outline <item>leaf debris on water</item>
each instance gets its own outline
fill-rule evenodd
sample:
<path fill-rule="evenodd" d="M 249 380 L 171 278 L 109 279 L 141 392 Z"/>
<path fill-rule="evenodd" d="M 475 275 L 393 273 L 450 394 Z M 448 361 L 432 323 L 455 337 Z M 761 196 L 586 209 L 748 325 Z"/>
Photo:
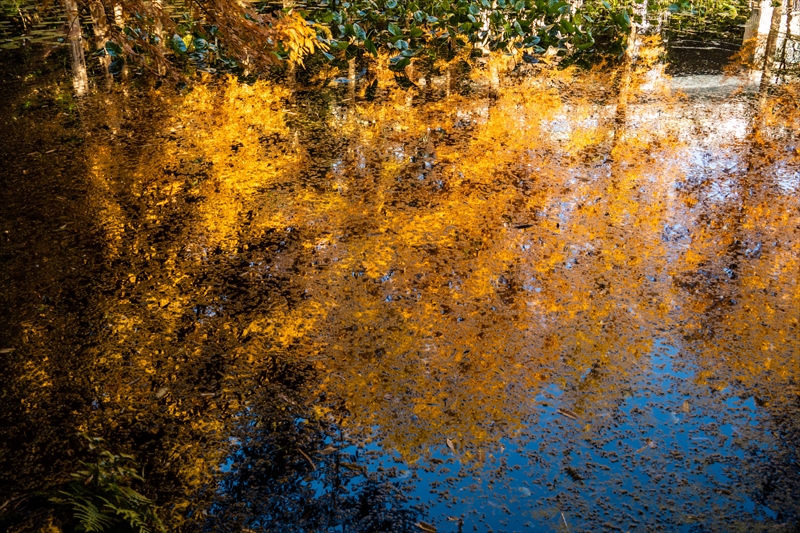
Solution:
<path fill-rule="evenodd" d="M 420 530 L 430 533 L 437 533 L 437 531 L 436 527 L 432 525 L 425 522 L 420 521 L 415 524 Z"/>
<path fill-rule="evenodd" d="M 563 408 L 558 408 L 557 413 L 562 415 L 573 420 L 578 420 L 579 418 L 577 414 L 570 410 Z"/>

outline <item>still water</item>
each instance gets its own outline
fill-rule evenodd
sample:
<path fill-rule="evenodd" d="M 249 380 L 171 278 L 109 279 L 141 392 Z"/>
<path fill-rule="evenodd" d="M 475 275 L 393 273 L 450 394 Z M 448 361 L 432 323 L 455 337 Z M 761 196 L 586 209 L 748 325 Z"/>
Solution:
<path fill-rule="evenodd" d="M 112 450 L 134 454 L 144 468 L 145 491 L 157 499 L 164 522 L 174 531 L 794 531 L 800 516 L 800 282 L 800 85 L 786 83 L 767 95 L 744 77 L 665 75 L 658 41 L 649 41 L 635 66 L 592 71 L 539 69 L 525 73 L 462 68 L 453 78 L 429 77 L 405 88 L 382 76 L 295 93 L 268 82 L 211 81 L 177 95 L 165 89 L 117 90 L 75 103 L 57 65 L 40 67 L 41 81 L 6 76 L 2 181 L 2 442 L 2 499 L 51 490 L 73 471 L 82 451 L 78 432 L 104 437 Z"/>

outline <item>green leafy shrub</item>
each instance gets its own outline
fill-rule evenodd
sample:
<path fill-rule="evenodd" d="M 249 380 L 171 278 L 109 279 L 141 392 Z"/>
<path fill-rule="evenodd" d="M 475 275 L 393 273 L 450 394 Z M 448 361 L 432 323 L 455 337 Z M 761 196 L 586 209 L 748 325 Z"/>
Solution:
<path fill-rule="evenodd" d="M 594 42 L 590 32 L 582 27 L 581 23 L 573 18 L 573 10 L 568 2 L 559 0 L 416 0 L 409 2 L 399 2 L 395 0 L 351 0 L 347 1 L 325 0 L 307 0 L 302 10 L 306 19 L 325 31 L 320 37 L 329 47 L 326 57 L 331 60 L 351 58 L 362 50 L 376 57 L 381 49 L 390 55 L 392 64 L 397 70 L 407 65 L 413 57 L 452 58 L 461 48 L 508 51 L 512 49 L 523 49 L 533 52 L 542 52 L 551 46 L 562 49 L 568 46 L 583 49 L 591 47 Z"/>
<path fill-rule="evenodd" d="M 72 519 L 77 523 L 74 530 L 99 533 L 111 531 L 131 531 L 139 533 L 162 532 L 166 531 L 156 512 L 155 502 L 133 489 L 130 485 L 137 482 L 144 482 L 143 477 L 137 471 L 138 465 L 133 456 L 122 454 L 116 455 L 103 448 L 103 439 L 81 435 L 88 440 L 89 450 L 95 454 L 95 459 L 91 462 L 80 462 L 81 469 L 71 474 L 72 480 L 49 501 L 72 510 Z"/>

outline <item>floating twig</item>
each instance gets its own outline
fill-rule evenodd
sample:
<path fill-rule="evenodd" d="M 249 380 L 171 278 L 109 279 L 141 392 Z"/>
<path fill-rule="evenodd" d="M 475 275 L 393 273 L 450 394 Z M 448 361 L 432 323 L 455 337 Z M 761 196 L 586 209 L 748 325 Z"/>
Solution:
<path fill-rule="evenodd" d="M 300 454 L 304 456 L 304 457 L 312 467 L 314 471 L 317 469 L 314 463 L 310 457 L 301 449 L 297 448 Z"/>
<path fill-rule="evenodd" d="M 563 408 L 559 408 L 558 410 L 557 408 L 557 413 L 561 414 L 561 415 L 571 419 L 573 420 L 577 420 L 580 418 L 577 414 L 570 410 Z"/>

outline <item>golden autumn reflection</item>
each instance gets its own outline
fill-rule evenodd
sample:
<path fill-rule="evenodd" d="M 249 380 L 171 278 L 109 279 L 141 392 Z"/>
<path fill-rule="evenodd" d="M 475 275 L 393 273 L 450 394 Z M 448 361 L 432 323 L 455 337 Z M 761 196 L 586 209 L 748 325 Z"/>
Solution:
<path fill-rule="evenodd" d="M 632 363 L 651 352 L 655 341 L 681 346 L 698 357 L 698 382 L 725 388 L 731 381 L 790 380 L 797 372 L 797 195 L 796 174 L 783 189 L 774 180 L 780 166 L 788 177 L 798 155 L 780 144 L 794 138 L 798 121 L 790 93 L 777 98 L 785 107 L 773 115 L 726 117 L 725 106 L 693 118 L 691 99 L 674 91 L 656 66 L 644 65 L 629 73 L 559 71 L 509 84 L 495 96 L 451 94 L 421 105 L 419 91 L 387 87 L 379 100 L 327 105 L 316 102 L 288 105 L 287 94 L 265 83 L 197 87 L 181 104 L 160 159 L 146 166 L 168 170 L 161 176 L 148 176 L 137 193 L 154 197 L 144 217 L 167 229 L 168 206 L 185 194 L 192 196 L 191 220 L 162 251 L 166 278 L 137 290 L 159 318 L 162 344 L 201 295 L 209 301 L 192 327 L 192 336 L 204 341 L 206 328 L 223 329 L 230 340 L 232 367 L 258 365 L 266 356 L 310 361 L 322 377 L 311 392 L 342 399 L 348 417 L 342 423 L 353 428 L 377 428 L 384 444 L 410 460 L 452 440 L 466 459 L 482 453 L 532 420 L 537 392 L 544 384 L 580 384 L 572 411 L 590 418 L 620 395 Z M 205 286 L 195 271 L 207 269 L 214 256 L 243 257 L 233 276 L 245 280 L 262 303 L 242 313 L 228 286 Z M 698 159 L 720 156 L 724 159 L 698 177 Z M 742 131 L 718 131 L 725 120 L 749 121 Z M 142 354 L 141 367 L 151 372 L 152 354 Z M 121 331 L 138 319 L 126 314 Z M 207 351 L 202 342 L 184 352 Z"/>
<path fill-rule="evenodd" d="M 679 88 L 663 71 L 657 42 L 644 42 L 640 61 L 612 70 L 543 70 L 533 77 L 509 75 L 489 91 L 478 78 L 459 85 L 433 77 L 406 89 L 381 76 L 368 90 L 331 89 L 312 96 L 291 92 L 267 82 L 209 81 L 180 96 L 159 95 L 164 119 L 128 166 L 119 164 L 114 146 L 95 139 L 88 165 L 91 211 L 97 214 L 110 289 L 91 299 L 100 325 L 86 365 L 95 407 L 75 425 L 89 433 L 120 432 L 154 454 L 151 467 L 168 492 L 190 494 L 165 511 L 175 523 L 195 523 L 186 514 L 200 504 L 213 518 L 220 493 L 243 490 L 241 480 L 218 490 L 220 479 L 251 459 L 229 459 L 257 431 L 276 439 L 314 423 L 331 431 L 309 445 L 281 444 L 312 477 L 327 471 L 329 456 L 347 442 L 374 453 L 391 453 L 408 465 L 454 464 L 476 472 L 499 469 L 496 461 L 515 439 L 533 441 L 554 416 L 566 423 L 565 440 L 592 444 L 596 455 L 622 431 L 640 445 L 621 454 L 640 468 L 657 441 L 620 423 L 625 403 L 638 396 L 644 373 L 670 355 L 683 397 L 664 400 L 665 424 L 725 409 L 724 391 L 754 400 L 766 418 L 797 401 L 800 366 L 800 115 L 798 85 L 787 84 L 762 97 L 742 88 L 728 92 Z M 589 475 L 567 467 L 572 484 L 590 484 Z M 689 511 L 674 511 L 683 525 L 702 521 Z M 45 363 L 25 372 L 47 382 Z M 685 462 L 670 455 L 663 471 Z M 515 495 L 532 494 L 520 484 Z"/>
<path fill-rule="evenodd" d="M 417 91 L 388 88 L 380 101 L 331 105 L 327 115 L 305 112 L 305 104 L 286 107 L 287 94 L 265 83 L 199 87 L 183 100 L 161 159 L 154 166 L 169 170 L 163 178 L 149 176 L 140 193 L 155 196 L 145 217 L 165 225 L 164 207 L 186 191 L 195 196 L 191 223 L 169 247 L 169 281 L 145 296 L 169 329 L 170 313 L 184 315 L 197 296 L 180 287 L 213 254 L 250 256 L 237 275 L 257 285 L 273 278 L 297 297 L 215 323 L 243 342 L 234 349 L 237 360 L 254 364 L 267 354 L 312 361 L 322 377 L 317 389 L 343 399 L 354 427 L 379 427 L 386 445 L 412 457 L 451 438 L 470 455 L 520 427 L 531 414 L 534 396 L 542 383 L 573 383 L 588 371 L 613 377 L 583 389 L 574 411 L 590 415 L 615 395 L 632 362 L 650 352 L 656 339 L 695 350 L 704 371 L 724 387 L 727 379 L 756 380 L 773 365 L 780 369 L 773 378 L 796 376 L 798 287 L 797 282 L 797 188 L 790 176 L 786 190 L 768 180 L 797 161 L 796 151 L 774 161 L 797 128 L 797 116 L 753 117 L 753 124 L 714 146 L 690 129 L 709 130 L 725 119 L 723 109 L 698 119 L 680 115 L 691 107 L 686 96 L 674 92 L 657 68 L 641 68 L 630 74 L 557 72 L 507 85 L 496 97 L 451 95 L 420 106 Z M 715 149 L 726 154 L 728 168 L 698 178 L 696 161 Z M 217 301 L 220 315 L 230 313 L 218 288 L 203 287 L 194 280 L 185 284 Z M 268 236 L 282 243 L 251 253 Z"/>

